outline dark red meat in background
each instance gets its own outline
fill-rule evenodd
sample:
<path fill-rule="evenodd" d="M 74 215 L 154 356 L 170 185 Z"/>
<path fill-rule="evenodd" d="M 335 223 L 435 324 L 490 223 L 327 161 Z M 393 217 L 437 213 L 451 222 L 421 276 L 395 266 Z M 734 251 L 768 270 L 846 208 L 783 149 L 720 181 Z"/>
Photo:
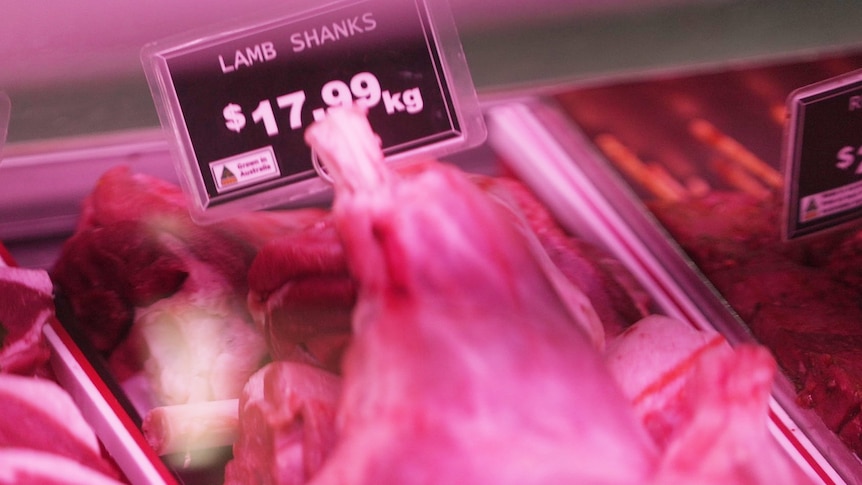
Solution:
<path fill-rule="evenodd" d="M 713 189 L 703 197 L 690 197 L 681 201 L 658 200 L 636 180 L 627 180 L 672 238 L 729 303 L 757 338 L 772 350 L 785 373 L 797 385 L 799 404 L 814 408 L 823 419 L 857 454 L 862 454 L 862 350 L 862 326 L 860 261 L 862 237 L 854 229 L 824 234 L 791 243 L 781 243 L 782 194 L 764 199 L 736 191 L 712 170 L 719 155 L 714 147 L 695 139 L 689 131 L 692 119 L 706 119 L 777 171 L 781 171 L 784 119 L 776 115 L 793 89 L 862 68 L 862 56 L 858 53 L 813 56 L 799 61 L 734 66 L 714 71 L 635 80 L 561 93 L 557 98 L 590 139 L 611 133 L 643 160 L 660 163 L 681 182 L 694 175 L 707 180 Z"/>

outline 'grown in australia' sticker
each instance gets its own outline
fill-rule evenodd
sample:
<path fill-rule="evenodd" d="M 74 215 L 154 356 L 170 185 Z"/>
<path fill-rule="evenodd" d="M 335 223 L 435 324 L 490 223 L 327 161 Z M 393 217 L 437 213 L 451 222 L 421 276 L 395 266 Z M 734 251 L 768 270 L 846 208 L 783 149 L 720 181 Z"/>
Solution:
<path fill-rule="evenodd" d="M 239 188 L 269 179 L 276 178 L 281 174 L 274 155 L 272 147 L 268 146 L 249 152 L 212 162 L 210 168 L 219 193 Z"/>

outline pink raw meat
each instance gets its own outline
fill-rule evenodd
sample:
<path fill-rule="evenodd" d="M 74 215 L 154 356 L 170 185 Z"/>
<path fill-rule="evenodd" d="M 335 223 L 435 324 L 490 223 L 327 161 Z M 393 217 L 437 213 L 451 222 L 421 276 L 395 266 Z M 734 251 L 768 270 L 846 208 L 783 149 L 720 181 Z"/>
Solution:
<path fill-rule="evenodd" d="M 64 485 L 75 484 L 98 485 L 121 485 L 125 482 L 99 472 L 63 456 L 48 452 L 16 447 L 5 447 L 0 450 L 0 484 L 5 485 L 35 484 L 44 485 Z"/>
<path fill-rule="evenodd" d="M 354 338 L 345 360 L 343 393 L 339 409 L 340 436 L 334 452 L 312 483 L 377 484 L 452 483 L 476 484 L 579 483 L 638 483 L 647 481 L 656 468 L 658 452 L 611 378 L 587 330 L 597 319 L 586 297 L 560 296 L 561 286 L 550 283 L 524 230 L 513 225 L 511 217 L 456 169 L 430 162 L 421 172 L 403 178 L 383 166 L 381 151 L 361 111 L 349 109 L 329 114 L 327 122 L 310 127 L 306 137 L 335 180 L 334 216 L 347 253 L 348 265 L 361 286 L 354 316 Z"/>
<path fill-rule="evenodd" d="M 248 308 L 256 324 L 266 338 L 271 356 L 276 359 L 305 361 L 340 373 L 340 357 L 343 344 L 350 336 L 350 315 L 356 299 L 356 286 L 348 272 L 341 243 L 329 217 L 299 232 L 275 238 L 263 247 L 254 260 L 248 272 L 249 291 Z"/>
<path fill-rule="evenodd" d="M 677 431 L 685 427 L 693 410 L 686 405 L 682 397 L 702 360 L 712 354 L 720 355 L 733 354 L 733 350 L 724 337 L 712 330 L 699 330 L 681 321 L 658 315 L 651 315 L 631 326 L 625 332 L 608 344 L 604 357 L 610 371 L 632 403 L 636 413 L 659 446 L 664 449 Z"/>
<path fill-rule="evenodd" d="M 305 361 L 340 373 L 340 354 L 342 345 L 350 336 L 350 317 L 356 297 L 356 286 L 347 269 L 343 248 L 330 216 L 301 231 L 274 239 L 261 248 L 250 268 L 248 278 L 250 290 L 248 304 L 255 321 L 266 337 L 273 358 Z M 593 245 L 568 235 L 526 187 L 512 178 L 471 175 L 470 179 L 490 196 L 512 211 L 511 217 L 531 229 L 552 263 L 553 268 L 586 293 L 601 321 L 606 335 L 614 335 L 646 315 L 651 298 L 620 263 Z"/>
<path fill-rule="evenodd" d="M 248 267 L 260 247 L 273 238 L 297 231 L 313 224 L 327 213 L 322 209 L 315 208 L 242 214 L 207 226 L 194 223 L 190 216 L 180 187 L 151 176 L 131 172 L 128 167 L 119 166 L 106 171 L 83 203 L 82 212 L 75 234 L 65 242 L 51 275 L 64 295 L 68 298 L 74 314 L 84 333 L 99 350 L 107 354 L 125 338 L 135 317 L 135 310 L 176 294 L 186 281 L 193 264 L 202 263 L 213 269 L 242 299 L 248 290 L 247 279 Z"/>
<path fill-rule="evenodd" d="M 512 209 L 515 217 L 523 219 L 535 234 L 542 247 L 562 274 L 587 295 L 600 318 L 607 336 L 614 336 L 649 313 L 651 298 L 634 277 L 620 262 L 596 246 L 567 234 L 544 205 L 539 201 L 527 187 L 515 179 L 504 177 L 486 177 L 471 175 L 472 179 L 490 195 Z"/>
<path fill-rule="evenodd" d="M 233 448 L 234 456 L 225 469 L 225 484 L 247 483 L 288 485 L 304 483 L 317 472 L 332 449 L 335 441 L 335 419 L 336 405 L 341 386 L 339 377 L 313 366 L 294 362 L 278 361 L 269 364 L 254 374 L 246 385 L 239 402 L 240 422 L 238 437 Z"/>
<path fill-rule="evenodd" d="M 79 480 L 83 483 L 119 483 L 120 473 L 115 464 L 104 457 L 96 436 L 68 393 L 50 378 L 54 377 L 48 364 L 51 350 L 43 334 L 44 327 L 55 318 L 52 282 L 44 270 L 0 266 L 0 370 L 0 470 L 0 483 L 56 483 L 61 476 L 69 483 Z M 16 463 L 9 465 L 10 460 L 32 458 L 38 458 L 41 467 L 50 466 L 62 471 L 65 476 L 53 473 L 39 474 L 35 463 Z"/>
<path fill-rule="evenodd" d="M 608 366 L 663 453 L 663 463 L 655 483 L 742 484 L 804 484 L 812 482 L 780 447 L 768 429 L 768 406 L 777 364 L 766 348 L 749 344 L 733 349 L 721 334 L 709 329 L 700 330 L 682 321 L 664 316 L 652 315 L 636 323 L 608 345 L 605 357 Z"/>
<path fill-rule="evenodd" d="M 0 266 L 0 330 L 2 334 L 0 341 L 0 372 L 27 375 L 43 374 L 47 371 L 46 364 L 50 355 L 50 350 L 42 332 L 43 327 L 51 319 L 55 318 L 52 284 L 46 271 L 13 267 Z"/>
<path fill-rule="evenodd" d="M 655 483 L 695 483 L 703 485 L 721 485 L 731 483 L 739 485 L 779 484 L 814 484 L 813 480 L 804 473 L 777 444 L 768 429 L 768 404 L 777 364 L 765 347 L 747 344 L 737 347 L 733 353 L 709 352 L 699 361 L 683 394 L 680 406 L 689 410 L 689 418 L 677 431 L 664 453 L 662 466 Z"/>

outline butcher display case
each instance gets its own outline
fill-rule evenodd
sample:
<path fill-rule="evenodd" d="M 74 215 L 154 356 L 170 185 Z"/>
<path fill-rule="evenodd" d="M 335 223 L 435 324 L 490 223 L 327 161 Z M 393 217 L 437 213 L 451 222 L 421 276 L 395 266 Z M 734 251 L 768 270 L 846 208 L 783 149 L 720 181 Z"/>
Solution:
<path fill-rule="evenodd" d="M 725 21 L 772 16 L 773 10 L 724 2 L 681 2 L 680 6 L 649 12 L 643 25 L 636 9 L 618 14 L 616 22 L 590 15 L 571 24 L 532 24 L 497 32 L 474 30 L 464 36 L 467 57 L 476 81 L 489 138 L 483 145 L 443 160 L 477 176 L 512 176 L 523 181 L 566 232 L 622 264 L 648 296 L 648 313 L 669 317 L 699 331 L 719 334 L 733 347 L 762 343 L 774 353 L 780 367 L 768 404 L 769 439 L 815 484 L 857 483 L 862 475 L 858 389 L 854 367 L 860 333 L 856 328 L 858 275 L 851 260 L 860 251 L 852 228 L 820 239 L 789 243 L 780 242 L 781 154 L 790 91 L 862 67 L 862 54 L 855 49 L 813 48 L 783 30 L 766 40 L 743 25 L 730 33 L 755 38 L 732 53 L 711 51 L 700 35 L 687 53 L 676 39 L 658 36 L 660 40 L 637 46 L 639 34 L 684 24 L 688 34 Z M 14 91 L 32 110 L 10 124 L 10 144 L 0 152 L 0 254 L 24 267 L 50 269 L 81 220 L 82 203 L 105 173 L 119 166 L 173 185 L 180 183 L 168 141 L 156 125 L 148 92 L 125 77 L 104 90 L 59 88 L 41 101 L 38 88 Z M 214 465 L 184 467 L 182 456 L 160 457 L 148 445 L 141 428 L 145 410 L 80 333 L 69 308 L 58 302 L 59 324 L 45 328 L 56 376 L 73 397 L 130 483 L 213 483 L 223 479 L 225 455 Z M 82 108 L 80 103 L 120 106 L 125 113 L 107 116 L 97 108 L 83 124 L 61 123 L 56 137 L 44 117 L 63 119 Z M 833 36 L 811 28 L 812 44 L 855 42 L 846 17 L 835 13 Z M 790 28 L 809 18 L 809 6 L 786 11 Z M 629 30 L 628 47 L 609 37 L 608 25 Z M 513 43 L 514 58 L 500 60 L 500 41 Z M 648 63 L 634 51 L 661 52 Z M 741 167 L 740 159 L 757 167 L 754 174 Z M 719 15 L 707 21 L 700 10 Z M 795 327 L 783 327 L 782 320 L 793 320 Z M 595 53 L 608 47 L 607 57 Z M 53 108 L 68 110 L 59 117 Z"/>
<path fill-rule="evenodd" d="M 648 292 L 652 303 L 651 311 L 678 319 L 696 328 L 721 330 L 733 344 L 750 339 L 719 312 L 725 309 L 708 300 L 713 294 L 699 291 L 695 283 L 659 255 L 662 239 L 648 240 L 636 224 L 643 213 L 625 205 L 633 203 L 604 187 L 598 190 L 596 185 L 609 176 L 601 174 L 600 158 L 578 142 L 581 138 L 546 98 L 518 98 L 490 103 L 484 107 L 490 134 L 489 142 L 477 149 L 447 159 L 470 173 L 493 175 L 513 171 L 533 188 L 569 232 L 609 253 L 627 267 Z M 164 144 L 139 138 L 135 141 L 86 147 L 8 158 L 4 163 L 4 207 L 16 206 L 17 230 L 44 231 L 53 224 L 63 225 L 79 217 L 78 200 L 88 192 L 103 173 L 118 165 L 129 165 L 133 170 L 173 181 L 169 152 Z M 59 329 L 63 338 L 51 332 L 62 376 L 82 407 L 102 418 L 93 421 L 106 445 L 123 457 L 126 475 L 135 483 L 167 482 L 205 483 L 221 472 L 209 470 L 174 468 L 177 478 L 150 451 L 140 431 L 140 416 L 100 358 L 87 351 L 88 343 L 76 341 Z M 785 382 L 781 380 L 770 404 L 769 429 L 781 448 L 811 477 L 822 483 L 851 483 L 856 470 L 855 458 L 824 430 L 815 417 L 795 405 Z M 51 186 L 51 192 L 15 189 L 20 183 L 9 184 L 9 180 L 37 180 L 58 172 L 57 165 L 74 168 L 75 177 L 59 177 Z M 49 265 L 58 248 L 47 239 L 41 249 L 38 244 L 11 245 L 12 251 Z M 38 205 L 45 204 L 65 210 L 48 213 Z M 614 188 L 621 194 L 629 194 L 624 189 Z M 61 312 L 61 320 L 70 316 Z M 554 172 L 563 169 L 564 176 Z"/>

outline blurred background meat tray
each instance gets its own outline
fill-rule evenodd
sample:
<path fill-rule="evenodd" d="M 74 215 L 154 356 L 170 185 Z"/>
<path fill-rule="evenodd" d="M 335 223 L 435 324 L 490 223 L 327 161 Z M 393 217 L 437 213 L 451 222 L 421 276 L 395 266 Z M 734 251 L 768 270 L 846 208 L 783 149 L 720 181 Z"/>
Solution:
<path fill-rule="evenodd" d="M 806 430 L 848 478 L 862 476 L 858 456 L 862 451 L 862 318 L 859 256 L 862 252 L 862 236 L 857 225 L 792 242 L 782 242 L 781 224 L 783 197 L 782 146 L 787 114 L 786 102 L 792 90 L 862 68 L 860 52 L 833 52 L 773 61 L 723 66 L 719 69 L 676 71 L 587 86 L 564 86 L 551 93 L 551 109 L 540 109 L 557 134 L 589 180 L 633 235 L 632 245 L 644 244 L 645 257 L 669 276 L 666 283 L 695 304 L 732 342 L 758 341 L 772 350 L 785 374 L 784 407 L 802 422 L 822 421 Z M 562 164 L 556 169 L 562 173 L 571 170 Z"/>

